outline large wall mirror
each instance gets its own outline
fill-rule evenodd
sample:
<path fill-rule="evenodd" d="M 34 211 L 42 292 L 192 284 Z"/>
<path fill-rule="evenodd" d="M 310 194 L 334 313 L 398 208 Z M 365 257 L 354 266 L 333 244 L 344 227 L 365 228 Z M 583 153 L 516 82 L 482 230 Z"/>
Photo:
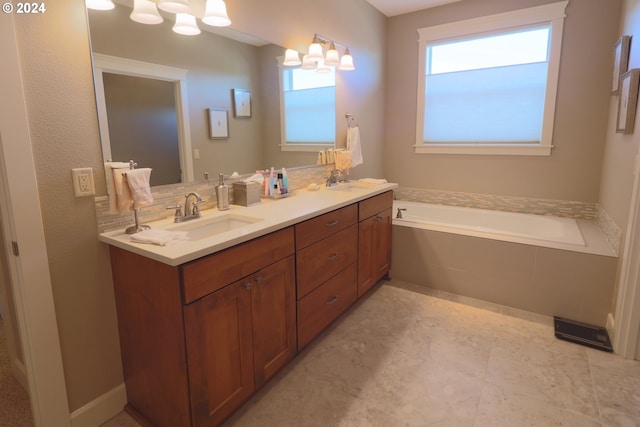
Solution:
<path fill-rule="evenodd" d="M 167 14 L 162 24 L 146 25 L 129 20 L 133 0 L 117 0 L 115 9 L 107 11 L 88 10 L 88 14 L 104 160 L 123 161 L 133 159 L 141 166 L 154 168 L 151 185 L 159 185 L 202 180 L 207 173 L 209 177 L 236 172 L 243 174 L 271 167 L 294 167 L 315 164 L 319 148 L 313 144 L 301 150 L 285 147 L 282 88 L 283 67 L 279 61 L 284 55 L 285 49 L 261 39 L 225 28 L 215 28 L 199 23 L 202 33 L 195 36 L 180 35 L 172 31 L 173 15 Z M 234 93 L 250 97 L 250 114 L 235 114 Z M 210 123 L 209 109 L 214 109 L 221 122 Z M 335 106 L 329 128 L 335 129 Z M 194 0 L 189 3 L 197 8 L 199 3 Z M 323 145 L 333 144 L 325 138 Z"/>

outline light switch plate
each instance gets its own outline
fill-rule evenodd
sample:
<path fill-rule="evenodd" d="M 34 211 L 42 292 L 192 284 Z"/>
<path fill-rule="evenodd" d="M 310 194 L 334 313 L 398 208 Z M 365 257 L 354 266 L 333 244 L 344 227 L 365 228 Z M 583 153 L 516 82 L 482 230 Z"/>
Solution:
<path fill-rule="evenodd" d="M 73 184 L 74 188 L 75 197 L 79 197 L 90 196 L 95 195 L 95 189 L 92 168 L 76 168 L 72 169 Z"/>

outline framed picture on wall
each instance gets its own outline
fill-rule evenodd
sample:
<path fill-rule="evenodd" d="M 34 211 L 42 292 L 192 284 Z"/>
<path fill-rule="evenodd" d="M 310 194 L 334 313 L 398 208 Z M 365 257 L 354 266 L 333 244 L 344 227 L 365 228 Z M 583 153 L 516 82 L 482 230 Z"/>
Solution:
<path fill-rule="evenodd" d="M 625 35 L 618 40 L 614 48 L 613 69 L 611 93 L 615 95 L 619 93 L 620 80 L 622 75 L 627 72 L 628 66 L 630 46 L 631 37 Z"/>
<path fill-rule="evenodd" d="M 229 138 L 228 121 L 228 111 L 224 109 L 209 108 L 208 111 L 209 119 L 210 135 L 210 139 L 225 139 Z"/>
<path fill-rule="evenodd" d="M 252 113 L 251 110 L 251 92 L 247 90 L 239 89 L 232 89 L 233 102 L 234 108 L 234 114 L 236 118 L 250 118 Z"/>
<path fill-rule="evenodd" d="M 616 125 L 616 132 L 620 133 L 629 134 L 633 133 L 637 105 L 640 76 L 640 69 L 632 69 L 622 75 L 620 83 L 617 120 Z"/>

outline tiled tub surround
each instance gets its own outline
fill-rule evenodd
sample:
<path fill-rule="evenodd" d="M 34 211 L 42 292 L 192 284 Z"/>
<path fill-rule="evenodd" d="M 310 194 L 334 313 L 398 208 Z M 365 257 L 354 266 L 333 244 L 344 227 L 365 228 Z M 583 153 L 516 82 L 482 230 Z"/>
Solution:
<path fill-rule="evenodd" d="M 603 209 L 598 204 L 571 201 L 503 196 L 483 194 L 407 188 L 408 187 L 399 187 L 394 190 L 395 199 L 400 200 L 436 204 L 511 212 L 547 215 L 585 220 L 595 221 L 598 225 L 615 254 L 619 254 L 621 238 L 621 231 L 615 223 Z"/>
<path fill-rule="evenodd" d="M 152 195 L 154 199 L 153 205 L 140 210 L 139 219 L 141 223 L 152 222 L 173 216 L 174 210 L 167 210 L 167 206 L 178 205 L 184 205 L 185 195 L 193 191 L 199 193 L 206 201 L 200 205 L 201 211 L 217 207 L 215 189 L 219 182 L 217 178 L 210 178 L 209 180 L 191 183 L 159 186 L 152 188 Z M 334 165 L 321 165 L 286 169 L 289 180 L 290 190 L 294 191 L 305 188 L 311 183 L 323 184 Z M 107 197 L 96 197 L 96 211 L 99 233 L 112 230 L 123 229 L 133 224 L 133 213 L 123 214 L 109 214 L 109 202 Z M 233 204 L 233 183 L 251 177 L 252 173 L 234 178 L 225 176 L 225 182 L 229 187 L 230 200 Z"/>
<path fill-rule="evenodd" d="M 600 255 L 469 236 L 461 234 L 393 225 L 392 277 L 430 288 L 512 307 L 549 316 L 557 315 L 592 324 L 605 325 L 612 301 L 617 259 L 613 256 Z M 583 232 L 587 245 L 593 236 Z M 599 233 L 597 228 L 591 232 Z"/>

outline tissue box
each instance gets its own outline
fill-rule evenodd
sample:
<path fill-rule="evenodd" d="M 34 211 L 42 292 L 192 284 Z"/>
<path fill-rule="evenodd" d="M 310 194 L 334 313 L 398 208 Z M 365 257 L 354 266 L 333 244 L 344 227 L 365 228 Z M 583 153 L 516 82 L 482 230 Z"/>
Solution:
<path fill-rule="evenodd" d="M 261 192 L 261 185 L 255 182 L 246 183 L 242 182 L 234 182 L 233 185 L 233 192 L 234 204 L 244 206 L 248 206 L 256 204 L 261 202 L 260 198 Z"/>

